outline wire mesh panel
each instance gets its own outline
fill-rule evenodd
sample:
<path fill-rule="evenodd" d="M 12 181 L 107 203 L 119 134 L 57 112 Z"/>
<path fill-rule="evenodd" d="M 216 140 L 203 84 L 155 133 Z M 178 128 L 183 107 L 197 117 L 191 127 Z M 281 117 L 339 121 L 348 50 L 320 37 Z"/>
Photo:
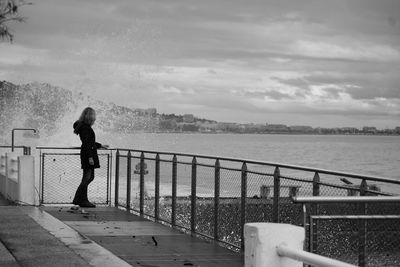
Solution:
<path fill-rule="evenodd" d="M 310 250 L 315 253 L 354 264 L 359 264 L 360 261 L 365 262 L 364 266 L 399 266 L 400 262 L 400 203 L 333 203 L 329 204 L 318 204 L 318 208 L 313 209 L 314 213 L 320 214 L 311 216 L 310 225 L 310 241 L 311 245 Z"/>
<path fill-rule="evenodd" d="M 179 157 L 177 165 L 176 196 L 177 196 L 176 203 L 176 225 L 186 229 L 190 229 L 191 221 L 191 184 L 192 180 L 191 177 L 192 171 L 191 158 L 183 158 Z"/>
<path fill-rule="evenodd" d="M 249 171 L 247 177 L 247 195 L 248 197 L 246 205 L 246 222 L 272 222 L 273 188 L 273 170 L 264 170 L 267 168 L 260 169 L 253 166 L 249 164 L 248 169 Z"/>
<path fill-rule="evenodd" d="M 127 189 L 127 164 L 128 160 L 126 155 L 124 155 L 119 157 L 119 163 L 118 182 L 117 189 L 115 190 L 118 190 L 118 204 L 121 206 L 126 207 L 127 202 L 126 199 L 127 193 L 126 195 Z"/>
<path fill-rule="evenodd" d="M 329 220 L 315 219 L 311 222 L 314 226 L 318 225 L 318 233 L 312 241 L 314 244 L 312 252 L 320 255 L 332 258 L 353 264 L 358 264 L 358 230 L 359 224 L 356 220 L 351 221 L 347 220 Z"/>
<path fill-rule="evenodd" d="M 286 223 L 296 225 L 302 225 L 303 221 L 302 206 L 298 204 L 293 203 L 291 199 L 292 197 L 300 195 L 307 191 L 309 195 L 312 190 L 312 185 L 311 181 L 304 178 L 301 179 L 299 178 L 296 179 L 292 177 L 281 177 L 280 182 L 280 187 L 279 210 L 279 223 Z"/>
<path fill-rule="evenodd" d="M 215 176 L 215 168 L 210 164 L 213 162 L 204 162 L 211 166 L 197 166 L 197 173 L 196 204 L 195 231 L 210 236 L 214 236 L 215 217 L 215 206 L 214 208 L 215 200 L 214 196 Z"/>
<path fill-rule="evenodd" d="M 155 216 L 155 205 L 156 197 L 155 199 L 156 191 L 156 179 L 155 181 L 156 175 L 156 170 L 155 157 L 153 160 L 153 155 L 146 155 L 146 158 L 144 162 L 145 163 L 144 168 L 144 201 L 143 206 L 144 204 L 143 210 L 146 215 L 153 217 Z M 138 179 L 140 178 L 140 177 L 139 173 L 137 173 Z M 137 172 L 141 171 L 136 168 L 135 168 Z"/>
<path fill-rule="evenodd" d="M 219 209 L 218 214 L 219 215 L 218 222 L 218 235 L 220 239 L 225 242 L 230 243 L 239 247 L 241 243 L 241 173 L 240 169 L 236 170 L 225 169 L 221 168 L 220 175 L 221 193 L 220 204 L 218 208 Z"/>
<path fill-rule="evenodd" d="M 43 204 L 68 204 L 72 202 L 75 192 L 81 181 L 82 177 L 82 172 L 79 154 L 55 153 L 42 153 L 42 185 L 41 189 L 42 201 Z M 95 179 L 90 184 L 88 188 L 88 197 L 91 202 L 98 204 L 108 204 L 109 202 L 109 164 L 109 154 L 99 154 L 99 159 L 101 168 L 95 170 Z"/>
<path fill-rule="evenodd" d="M 164 152 L 132 150 L 123 150 L 126 154 L 120 157 L 119 170 L 118 201 L 120 205 L 174 226 L 207 236 L 234 246 L 243 248 L 242 232 L 244 223 L 251 222 L 278 222 L 304 226 L 304 220 L 301 205 L 293 203 L 292 196 L 343 196 L 366 195 L 385 195 L 400 191 L 400 183 L 382 178 L 366 177 L 358 175 L 271 163 L 188 154 Z M 313 215 L 358 214 L 362 215 L 357 207 L 345 207 L 338 205 L 329 208 L 319 205 Z M 353 226 L 344 224 L 343 228 L 348 237 L 353 233 Z M 321 231 L 330 228 L 321 224 Z M 320 227 L 316 222 L 314 230 L 318 231 Z M 354 239 L 342 237 L 342 242 Z M 308 248 L 310 236 L 307 235 L 306 242 Z M 316 243 L 321 237 L 313 236 Z M 381 209 L 388 213 L 390 209 Z M 130 165 L 128 170 L 128 154 Z M 333 229 L 340 231 L 341 227 Z M 331 236 L 328 232 L 326 238 Z M 364 212 L 369 213 L 369 208 Z"/>
<path fill-rule="evenodd" d="M 400 266 L 400 215 L 397 219 L 372 219 L 367 221 L 366 252 L 366 261 L 369 266 Z"/>
<path fill-rule="evenodd" d="M 400 216 L 392 216 L 394 217 L 384 216 L 380 218 L 364 218 L 360 219 L 356 218 L 331 219 L 321 218 L 314 218 L 313 223 L 318 225 L 318 233 L 315 240 L 318 245 L 313 251 L 318 254 L 336 259 L 356 265 L 360 262 L 360 247 L 365 250 L 362 260 L 365 266 L 400 266 Z M 363 238 L 360 238 L 360 229 L 364 227 L 366 230 Z"/>
<path fill-rule="evenodd" d="M 159 218 L 163 221 L 171 223 L 172 209 L 172 160 L 170 156 L 165 156 L 161 158 L 160 165 L 160 188 L 159 211 Z"/>
<path fill-rule="evenodd" d="M 134 210 L 135 211 L 140 212 L 140 154 L 136 153 L 132 153 L 131 155 L 130 162 L 130 182 L 130 209 Z M 144 185 L 144 189 L 147 190 L 146 185 Z M 128 184 L 128 179 L 126 183 Z M 128 172 L 128 169 L 125 171 Z"/>

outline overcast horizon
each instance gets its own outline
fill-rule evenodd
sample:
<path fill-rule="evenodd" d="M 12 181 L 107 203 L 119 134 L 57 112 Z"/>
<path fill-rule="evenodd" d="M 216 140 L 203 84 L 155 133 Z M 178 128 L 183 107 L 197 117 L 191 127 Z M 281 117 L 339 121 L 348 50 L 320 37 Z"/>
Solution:
<path fill-rule="evenodd" d="M 226 122 L 301 125 L 316 127 L 352 127 L 375 126 L 381 129 L 400 126 L 400 0 L 297 0 L 258 0 L 182 1 L 86 0 L 32 0 L 34 5 L 20 7 L 20 15 L 27 18 L 26 23 L 10 24 L 14 35 L 14 43 L 0 42 L 0 79 L 18 84 L 41 82 L 89 94 L 94 98 L 132 108 L 157 108 L 158 113 L 193 114 L 197 117 Z"/>

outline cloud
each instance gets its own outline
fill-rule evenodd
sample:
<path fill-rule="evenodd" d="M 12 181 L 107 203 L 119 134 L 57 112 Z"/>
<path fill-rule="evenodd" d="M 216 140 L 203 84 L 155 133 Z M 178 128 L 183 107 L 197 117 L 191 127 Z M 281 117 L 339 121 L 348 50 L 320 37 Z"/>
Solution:
<path fill-rule="evenodd" d="M 7 43 L 0 43 L 0 64 L 5 66 L 9 65 L 13 66 L 22 65 L 26 65 L 37 66 L 42 65 L 42 61 L 48 58 L 48 51 L 45 49 L 37 49 L 23 46 L 18 44 L 14 45 Z"/>
<path fill-rule="evenodd" d="M 272 90 L 268 91 L 246 91 L 244 95 L 247 97 L 252 98 L 258 99 L 277 100 L 290 99 L 294 99 L 294 96 L 288 95 L 290 94 L 280 92 L 275 90 Z"/>
<path fill-rule="evenodd" d="M 360 44 L 350 43 L 345 45 L 341 45 L 332 43 L 309 41 L 301 40 L 296 42 L 293 48 L 293 52 L 296 54 L 312 57 L 323 58 L 342 59 L 346 60 L 369 61 L 390 61 L 400 61 L 400 51 L 394 48 L 387 45 L 372 44 L 364 43 Z"/>
<path fill-rule="evenodd" d="M 133 107 L 155 107 L 165 112 L 174 111 L 203 114 L 214 118 L 259 120 L 274 119 L 289 120 L 300 119 L 315 123 L 322 118 L 315 114 L 323 114 L 338 123 L 344 120 L 360 123 L 355 119 L 345 116 L 366 116 L 383 118 L 384 113 L 394 122 L 393 116 L 399 109 L 399 96 L 400 50 L 398 0 L 386 0 L 382 3 L 371 0 L 355 0 L 351 2 L 271 0 L 251 0 L 245 3 L 241 0 L 195 1 L 121 0 L 117 2 L 98 0 L 95 5 L 89 0 L 42 0 L 21 10 L 21 15 L 28 17 L 27 23 L 15 24 L 15 41 L 14 45 L 0 44 L 0 73 L 3 78 L 18 83 L 37 81 L 47 82 L 75 90 L 83 90 L 102 99 Z"/>
<path fill-rule="evenodd" d="M 313 86 L 325 87 L 324 91 L 330 90 L 332 97 L 337 96 L 339 91 L 348 94 L 351 98 L 360 100 L 380 98 L 395 99 L 400 98 L 400 78 L 397 74 L 396 68 L 383 73 L 381 71 L 360 73 L 355 72 L 350 73 L 327 72 L 311 74 L 304 74 L 302 78 L 288 79 L 274 77 L 275 80 L 283 84 L 295 87 L 306 92 Z"/>

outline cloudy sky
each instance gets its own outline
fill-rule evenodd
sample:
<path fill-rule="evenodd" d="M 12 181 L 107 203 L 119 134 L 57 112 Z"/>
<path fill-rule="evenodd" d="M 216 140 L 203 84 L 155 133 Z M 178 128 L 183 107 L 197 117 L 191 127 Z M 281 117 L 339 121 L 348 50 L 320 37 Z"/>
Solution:
<path fill-rule="evenodd" d="M 22 7 L 19 13 L 27 18 L 27 23 L 10 25 L 15 33 L 14 44 L 0 42 L 0 80 L 7 80 L 19 84 L 38 81 L 88 93 L 99 99 L 134 108 L 156 107 L 160 113 L 194 114 L 199 117 L 230 122 L 279 123 L 327 127 L 364 126 L 369 125 L 381 128 L 400 126 L 400 0 L 203 0 L 199 1 L 185 0 L 31 0 L 35 5 Z"/>

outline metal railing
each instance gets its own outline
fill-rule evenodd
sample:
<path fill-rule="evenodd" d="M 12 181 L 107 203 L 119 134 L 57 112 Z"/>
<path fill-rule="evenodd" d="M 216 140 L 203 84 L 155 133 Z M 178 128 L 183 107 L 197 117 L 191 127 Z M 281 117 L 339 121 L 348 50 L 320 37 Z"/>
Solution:
<path fill-rule="evenodd" d="M 309 251 L 315 253 L 353 263 L 358 263 L 359 266 L 394 266 L 399 264 L 400 234 L 400 226 L 398 226 L 400 221 L 400 196 L 359 196 L 357 197 L 297 197 L 293 198 L 293 203 L 301 203 L 303 206 L 303 218 Z"/>
<path fill-rule="evenodd" d="M 345 197 L 349 199 L 361 199 L 355 195 L 368 196 L 373 199 L 380 199 L 376 196 L 392 196 L 400 193 L 400 180 L 377 177 L 283 164 L 243 159 L 173 152 L 150 151 L 121 148 L 103 151 L 107 160 L 98 171 L 105 171 L 104 176 L 97 172 L 95 181 L 107 180 L 107 185 L 102 186 L 103 190 L 96 193 L 103 196 L 101 203 L 114 205 L 153 219 L 158 222 L 175 227 L 194 235 L 207 237 L 238 250 L 244 248 L 243 228 L 246 222 L 279 222 L 302 226 L 310 223 L 303 220 L 302 204 L 292 202 L 292 197 Z M 69 187 L 75 190 L 81 177 L 78 148 L 60 148 L 38 147 L 40 154 L 42 203 L 70 203 L 74 194 L 68 191 L 60 202 L 60 192 Z M 354 210 L 360 211 L 358 204 L 350 209 L 344 203 L 334 208 L 324 208 L 322 204 L 317 205 L 316 210 L 323 213 L 312 213 L 311 221 L 330 222 L 322 227 L 318 226 L 319 231 L 329 229 L 325 234 L 327 239 L 341 231 L 345 233 L 353 232 L 354 225 L 347 228 L 330 228 L 332 221 L 322 217 L 326 211 L 337 210 L 329 216 L 349 215 Z M 70 181 L 64 172 L 68 172 L 74 167 L 76 183 L 60 186 L 60 182 Z M 390 214 L 393 209 L 392 204 L 379 209 L 379 215 Z M 315 244 L 315 230 L 311 239 L 314 251 L 322 249 L 320 242 Z M 114 188 L 112 192 L 110 178 L 113 174 Z M 111 167 L 112 157 L 115 157 L 115 165 Z M 369 202 L 367 212 L 374 206 Z M 58 195 L 47 195 L 54 190 Z M 355 213 L 357 215 L 372 215 L 369 213 L 363 214 Z M 89 188 L 89 196 L 94 193 Z M 387 236 L 379 234 L 383 240 Z M 346 258 L 336 258 L 348 262 Z M 396 218 L 385 218 L 390 221 Z"/>
<path fill-rule="evenodd" d="M 39 151 L 40 165 L 40 204 L 68 204 L 72 203 L 75 191 L 79 185 L 82 178 L 82 173 L 79 152 L 80 147 L 36 147 Z M 99 151 L 99 157 L 101 168 L 95 170 L 95 179 L 89 186 L 88 194 L 91 201 L 97 204 L 110 204 L 111 196 L 111 180 L 112 158 L 112 150 L 102 150 Z"/>
<path fill-rule="evenodd" d="M 126 209 L 185 230 L 193 234 L 205 236 L 239 249 L 243 249 L 243 225 L 248 222 L 280 222 L 303 226 L 301 205 L 292 203 L 291 196 L 317 196 L 390 195 L 400 192 L 400 180 L 369 176 L 305 167 L 251 160 L 183 153 L 121 149 L 116 150 L 114 205 Z"/>

